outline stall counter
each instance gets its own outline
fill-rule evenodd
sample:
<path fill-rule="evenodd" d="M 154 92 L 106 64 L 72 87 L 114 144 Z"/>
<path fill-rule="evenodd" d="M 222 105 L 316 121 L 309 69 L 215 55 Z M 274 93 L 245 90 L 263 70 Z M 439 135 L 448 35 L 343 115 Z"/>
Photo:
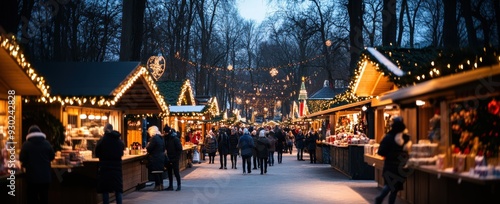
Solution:
<path fill-rule="evenodd" d="M 330 144 L 330 163 L 333 168 L 344 174 L 351 179 L 358 180 L 366 180 L 374 179 L 374 172 L 373 167 L 365 163 L 363 158 L 364 152 L 364 145 L 360 144 L 360 145 L 355 144 L 349 145 L 338 145 Z"/>
<path fill-rule="evenodd" d="M 96 192 L 98 167 L 98 158 L 93 158 L 84 161 L 82 166 L 71 168 L 53 168 L 53 181 L 51 184 L 49 191 L 49 203 L 70 203 L 74 204 L 81 203 L 102 203 L 101 196 Z M 122 157 L 123 191 L 127 193 L 144 187 L 146 182 L 148 181 L 148 172 L 146 166 L 139 162 L 146 156 L 144 155 L 126 155 Z M 109 198 L 114 198 L 112 193 Z"/>

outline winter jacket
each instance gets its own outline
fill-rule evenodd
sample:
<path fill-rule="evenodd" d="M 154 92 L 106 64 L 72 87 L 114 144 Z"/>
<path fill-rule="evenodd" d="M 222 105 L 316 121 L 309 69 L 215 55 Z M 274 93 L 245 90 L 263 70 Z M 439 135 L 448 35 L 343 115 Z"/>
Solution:
<path fill-rule="evenodd" d="M 281 152 L 279 151 L 283 151 L 283 150 L 286 145 L 286 141 L 285 136 L 282 131 L 277 131 L 276 133 L 276 137 L 277 139 L 275 147 L 276 147 L 276 151 Z"/>
<path fill-rule="evenodd" d="M 165 148 L 163 138 L 160 134 L 155 134 L 150 140 L 146 148 L 149 155 L 149 163 L 147 167 L 150 171 L 163 171 L 165 163 L 164 165 L 165 153 L 164 155 Z"/>
<path fill-rule="evenodd" d="M 254 147 L 255 147 L 253 139 L 249 134 L 244 134 L 244 135 L 240 137 L 237 146 L 237 148 L 241 149 L 241 155 L 244 156 L 252 156 Z"/>
<path fill-rule="evenodd" d="M 123 192 L 122 160 L 123 152 L 125 146 L 123 142 L 120 138 L 120 133 L 116 131 L 106 132 L 102 138 L 97 142 L 95 150 L 96 157 L 99 158 L 99 166 L 98 177 L 97 192 L 101 193 L 104 192 Z"/>
<path fill-rule="evenodd" d="M 221 130 L 217 139 L 218 145 L 218 150 L 219 154 L 224 155 L 229 153 L 230 145 L 229 141 L 229 137 L 225 131 L 223 130 Z"/>
<path fill-rule="evenodd" d="M 306 142 L 308 150 L 312 151 L 316 149 L 316 141 L 318 140 L 319 136 L 317 133 L 310 133 L 308 137 L 306 138 Z"/>
<path fill-rule="evenodd" d="M 237 146 L 239 141 L 239 137 L 240 137 L 238 133 L 234 133 L 236 134 L 231 134 L 231 136 L 229 138 L 229 153 L 233 155 L 237 155 L 239 151 L 239 148 Z"/>
<path fill-rule="evenodd" d="M 211 136 L 207 136 L 204 143 L 206 150 L 207 153 L 213 153 L 217 152 L 218 144 L 216 139 L 214 138 L 216 137 Z"/>
<path fill-rule="evenodd" d="M 270 144 L 269 151 L 270 152 L 275 152 L 276 148 L 275 146 L 277 141 L 278 140 L 274 137 L 274 133 L 270 134 L 267 136 L 267 140 L 268 139 Z"/>
<path fill-rule="evenodd" d="M 411 145 L 410 136 L 402 133 L 405 127 L 402 123 L 398 124 L 395 123 L 390 131 L 385 135 L 380 144 L 378 152 L 379 155 L 384 157 L 384 164 L 382 173 L 385 181 L 385 184 L 389 185 L 393 185 L 396 190 L 403 190 L 403 185 L 409 173 L 408 169 L 403 168 L 408 160 L 409 156 L 408 152 L 405 147 L 407 145 Z"/>
<path fill-rule="evenodd" d="M 295 138 L 295 142 L 296 148 L 301 149 L 305 148 L 304 147 L 304 139 L 305 139 L 303 134 L 302 133 L 298 133 L 300 134 L 297 134 Z"/>
<path fill-rule="evenodd" d="M 259 137 L 256 144 L 257 153 L 257 157 L 260 158 L 268 158 L 269 156 L 269 150 L 271 145 L 270 144 L 269 140 L 265 137 Z"/>
<path fill-rule="evenodd" d="M 171 161 L 179 161 L 183 150 L 183 148 L 179 138 L 173 134 L 169 134 L 165 136 L 165 147 L 167 152 L 168 160 Z"/>
<path fill-rule="evenodd" d="M 46 135 L 41 132 L 32 132 L 26 136 L 26 141 L 23 145 L 21 149 L 20 156 L 20 160 L 23 166 L 26 170 L 27 180 L 34 183 L 51 183 L 51 161 L 55 158 L 55 154 L 51 145 L 46 139 Z"/>

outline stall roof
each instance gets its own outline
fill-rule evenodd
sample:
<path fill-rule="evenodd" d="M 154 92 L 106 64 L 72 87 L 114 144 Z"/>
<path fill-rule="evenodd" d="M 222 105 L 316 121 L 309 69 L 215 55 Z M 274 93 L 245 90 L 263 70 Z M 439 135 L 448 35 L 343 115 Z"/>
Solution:
<path fill-rule="evenodd" d="M 41 74 L 45 76 L 47 80 L 51 85 L 51 95 L 72 96 L 107 96 L 111 95 L 113 91 L 134 69 L 140 65 L 140 62 L 38 62 L 33 64 Z"/>
<path fill-rule="evenodd" d="M 150 72 L 138 62 L 41 62 L 36 64 L 49 82 L 54 84 L 51 88 L 51 96 L 47 98 L 39 98 L 38 101 L 59 102 L 64 105 L 86 105 L 99 107 L 104 106 L 121 109 L 128 114 L 163 113 L 168 114 L 169 112 L 167 104 L 161 96 Z"/>
<path fill-rule="evenodd" d="M 172 113 L 185 113 L 198 112 L 202 112 L 203 110 L 206 106 L 204 105 L 194 105 L 196 106 L 188 105 L 182 105 L 180 106 L 169 106 L 171 114 Z"/>
<path fill-rule="evenodd" d="M 371 103 L 371 100 L 363 100 L 365 101 L 361 101 L 344 105 L 333 108 L 328 109 L 323 111 L 316 112 L 312 114 L 307 115 L 303 118 L 309 118 L 320 117 L 329 114 L 339 111 L 345 110 L 358 107 Z"/>
<path fill-rule="evenodd" d="M 395 101 L 405 99 L 421 96 L 425 94 L 430 94 L 449 89 L 465 84 L 476 81 L 479 81 L 479 83 L 485 83 L 485 89 L 492 88 L 486 86 L 496 86 L 493 84 L 486 84 L 491 82 L 491 77 L 500 75 L 500 64 L 496 64 L 496 65 L 484 67 L 447 76 L 424 82 L 418 84 L 410 87 L 406 87 L 394 92 L 384 95 L 379 98 L 382 100 L 391 100 Z"/>
<path fill-rule="evenodd" d="M 45 82 L 43 76 L 33 69 L 31 65 L 25 57 L 14 36 L 9 36 L 0 32 L 0 98 L 4 98 L 7 97 L 8 90 L 14 90 L 16 95 L 29 96 L 49 96 L 49 87 Z"/>
<path fill-rule="evenodd" d="M 190 81 L 189 79 L 185 79 L 184 81 L 157 81 L 156 83 L 159 89 L 160 93 L 168 103 L 168 104 L 173 105 L 181 106 L 182 105 L 196 105 L 196 103 L 191 86 Z"/>

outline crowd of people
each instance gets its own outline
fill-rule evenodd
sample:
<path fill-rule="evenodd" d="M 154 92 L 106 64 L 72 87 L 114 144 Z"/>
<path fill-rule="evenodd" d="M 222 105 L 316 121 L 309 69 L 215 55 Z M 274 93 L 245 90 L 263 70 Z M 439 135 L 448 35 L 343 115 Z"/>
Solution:
<path fill-rule="evenodd" d="M 201 150 L 202 160 L 205 160 L 205 155 L 208 156 L 208 164 L 214 164 L 216 155 L 219 156 L 220 169 L 227 169 L 227 157 L 230 155 L 231 169 L 237 169 L 238 156 L 242 158 L 242 167 L 243 174 L 251 173 L 254 170 L 260 169 L 260 174 L 266 174 L 268 167 L 283 163 L 283 153 L 292 154 L 294 145 L 297 150 L 297 160 L 304 161 L 303 156 L 304 151 L 309 152 L 310 158 L 310 163 L 316 163 L 316 141 L 319 140 L 319 133 L 312 128 L 304 134 L 301 128 L 283 128 L 278 126 L 270 127 L 272 126 L 254 127 L 222 126 L 217 129 L 214 127 L 208 131 L 203 141 Z"/>

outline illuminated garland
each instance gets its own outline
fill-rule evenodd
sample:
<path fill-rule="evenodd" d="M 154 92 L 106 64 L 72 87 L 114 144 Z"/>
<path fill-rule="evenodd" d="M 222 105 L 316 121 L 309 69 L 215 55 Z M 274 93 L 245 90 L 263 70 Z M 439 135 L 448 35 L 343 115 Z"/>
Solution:
<path fill-rule="evenodd" d="M 188 79 L 186 79 L 183 84 L 181 90 L 179 94 L 180 94 L 178 98 L 177 105 L 179 106 L 183 104 L 182 102 L 185 102 L 185 104 L 196 105 L 195 99 L 193 93 L 191 86 L 190 80 Z M 190 93 L 189 94 L 190 100 L 189 102 L 191 103 L 188 103 L 188 100 L 185 95 L 186 92 Z"/>
<path fill-rule="evenodd" d="M 35 101 L 42 103 L 59 103 L 63 106 L 68 104 L 71 105 L 77 105 L 81 106 L 86 105 L 96 105 L 100 107 L 105 106 L 110 107 L 115 105 L 119 101 L 126 91 L 130 89 L 140 76 L 143 76 L 149 89 L 150 89 L 157 101 L 163 113 L 159 116 L 167 116 L 169 113 L 169 109 L 164 99 L 160 94 L 159 90 L 149 72 L 144 66 L 140 66 L 131 73 L 126 78 L 117 88 L 113 90 L 111 96 L 68 96 L 64 97 L 58 96 L 52 96 L 48 95 L 32 99 Z M 25 98 L 25 103 L 29 103 L 31 98 Z"/>
<path fill-rule="evenodd" d="M 266 71 L 270 71 L 274 69 L 281 69 L 294 67 L 305 64 L 309 62 L 317 60 L 324 57 L 326 55 L 323 54 L 298 62 L 289 63 L 285 65 L 282 65 L 270 67 L 247 68 L 239 68 L 237 69 L 235 68 L 231 70 L 238 71 L 253 71 L 257 70 Z M 228 68 L 221 67 L 210 65 L 201 65 L 197 63 L 181 57 L 180 56 L 179 54 L 176 54 L 175 57 L 177 59 L 192 66 L 196 66 L 207 69 L 212 70 L 218 71 L 221 70 L 227 70 Z"/>
<path fill-rule="evenodd" d="M 50 97 L 49 90 L 49 86 L 47 85 L 43 76 L 39 76 L 31 66 L 32 65 L 28 62 L 20 48 L 14 36 L 8 37 L 0 34 L 0 41 L 1 45 L 10 55 L 16 63 L 20 66 L 35 85 L 42 93 L 42 97 Z"/>

